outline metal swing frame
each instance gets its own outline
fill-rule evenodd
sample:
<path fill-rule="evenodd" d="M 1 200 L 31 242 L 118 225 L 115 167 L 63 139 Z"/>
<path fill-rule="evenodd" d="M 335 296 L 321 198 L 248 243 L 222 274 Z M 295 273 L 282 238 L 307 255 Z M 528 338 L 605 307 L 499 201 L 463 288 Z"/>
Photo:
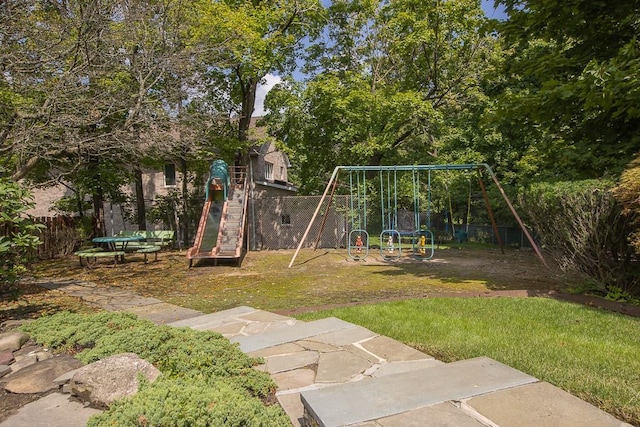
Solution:
<path fill-rule="evenodd" d="M 394 179 L 393 180 L 393 210 L 391 207 L 391 170 L 387 170 L 386 203 L 386 216 L 385 211 L 384 195 L 385 197 L 384 179 L 383 175 L 384 171 L 380 170 L 380 182 L 381 216 L 382 230 L 380 234 L 380 254 L 383 259 L 388 260 L 398 260 L 402 255 L 402 241 L 401 234 L 396 230 L 397 224 L 397 171 L 393 170 Z M 384 241 L 388 242 L 384 248 L 383 245 Z M 395 243 L 397 240 L 397 248 Z"/>
<path fill-rule="evenodd" d="M 354 184 L 353 175 L 354 171 L 349 171 L 350 193 L 350 204 L 351 230 L 348 235 L 346 244 L 348 256 L 354 260 L 365 260 L 369 254 L 369 233 L 366 231 L 367 227 L 367 204 L 366 181 L 366 172 L 362 170 L 362 183 L 360 177 L 360 171 L 356 171 L 356 199 L 357 206 L 354 208 L 354 191 L 353 193 Z M 361 240 L 361 245 L 357 245 L 357 240 L 359 236 Z M 362 198 L 359 192 L 362 186 Z M 357 215 L 357 226 L 356 223 L 356 213 Z"/>
<path fill-rule="evenodd" d="M 476 164 L 456 164 L 434 165 L 414 165 L 392 166 L 337 166 L 334 170 L 314 213 L 308 225 L 288 266 L 288 269 L 292 267 L 301 249 L 305 242 L 324 201 L 332 185 L 337 178 L 340 171 L 361 171 L 364 173 L 367 171 L 407 171 L 416 170 L 420 171 L 447 170 L 469 170 L 486 171 L 498 189 L 509 209 L 521 228 L 524 234 L 542 263 L 546 268 L 548 266 L 539 248 L 524 225 L 522 221 L 505 192 L 496 176 L 489 165 L 484 163 L 478 163 Z"/>

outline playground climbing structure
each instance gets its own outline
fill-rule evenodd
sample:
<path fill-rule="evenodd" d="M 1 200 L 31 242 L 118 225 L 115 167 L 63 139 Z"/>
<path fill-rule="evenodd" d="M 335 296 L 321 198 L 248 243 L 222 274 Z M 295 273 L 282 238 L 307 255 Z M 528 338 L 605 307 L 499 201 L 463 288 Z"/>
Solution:
<path fill-rule="evenodd" d="M 219 259 L 232 260 L 239 265 L 245 252 L 244 245 L 246 225 L 248 195 L 247 168 L 238 166 L 228 167 L 226 163 L 220 160 L 216 160 L 211 165 L 209 178 L 206 184 L 206 195 L 201 217 L 193 246 L 187 252 L 187 258 L 191 267 L 194 259 L 214 259 L 214 265 Z"/>

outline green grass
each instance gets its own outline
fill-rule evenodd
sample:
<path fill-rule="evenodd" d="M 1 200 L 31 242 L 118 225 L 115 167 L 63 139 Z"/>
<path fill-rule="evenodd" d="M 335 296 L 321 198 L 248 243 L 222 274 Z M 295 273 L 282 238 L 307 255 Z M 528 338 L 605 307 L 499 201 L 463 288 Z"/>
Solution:
<path fill-rule="evenodd" d="M 298 316 L 304 320 L 309 320 L 335 316 L 403 342 L 447 362 L 485 355 L 557 386 L 634 425 L 640 425 L 640 319 L 609 313 L 586 307 L 543 298 L 486 298 L 464 299 L 431 298 L 320 311 Z"/>

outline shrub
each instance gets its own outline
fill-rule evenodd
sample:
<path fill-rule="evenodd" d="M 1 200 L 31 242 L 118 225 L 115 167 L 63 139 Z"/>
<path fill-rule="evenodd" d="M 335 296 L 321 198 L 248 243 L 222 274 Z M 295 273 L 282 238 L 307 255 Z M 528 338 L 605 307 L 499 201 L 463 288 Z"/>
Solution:
<path fill-rule="evenodd" d="M 282 412 L 278 406 L 265 407 L 258 399 L 248 399 L 244 391 L 221 379 L 213 383 L 202 380 L 170 380 L 161 377 L 151 385 L 145 384 L 136 395 L 115 403 L 109 410 L 90 419 L 88 425 L 96 427 L 125 426 L 161 426 L 165 427 L 180 426 L 239 426 L 266 427 L 291 426 L 291 421 Z"/>
<path fill-rule="evenodd" d="M 130 313 L 102 313 L 87 315 L 64 312 L 48 317 L 43 317 L 23 326 L 39 343 L 60 351 L 79 351 L 76 357 L 86 363 L 124 352 L 133 352 L 156 366 L 164 374 L 156 382 L 143 386 L 138 394 L 114 405 L 106 412 L 91 421 L 90 425 L 147 425 L 151 426 L 204 425 L 232 425 L 236 426 L 289 425 L 290 421 L 279 406 L 267 407 L 260 401 L 276 389 L 268 374 L 252 369 L 260 360 L 247 356 L 220 334 L 166 326 L 157 326 L 147 320 L 140 320 Z"/>
<path fill-rule="evenodd" d="M 33 256 L 33 252 L 39 243 L 39 238 L 34 234 L 43 226 L 34 223 L 29 216 L 24 213 L 33 205 L 30 193 L 19 184 L 5 177 L 0 177 L 0 295 L 4 292 L 15 292 L 15 284 L 26 271 L 26 265 Z"/>
<path fill-rule="evenodd" d="M 628 241 L 628 237 L 631 232 L 631 225 L 628 217 L 622 214 L 621 206 L 616 202 L 611 191 L 613 183 L 609 181 L 597 180 L 587 180 L 574 182 L 542 183 L 532 185 L 521 197 L 520 201 L 525 209 L 544 245 L 546 251 L 556 260 L 563 271 L 582 275 L 590 288 L 606 295 L 610 289 L 616 288 L 631 293 L 636 292 L 640 286 L 637 263 L 634 258 L 634 252 Z"/>
<path fill-rule="evenodd" d="M 628 218 L 634 229 L 630 236 L 630 242 L 635 249 L 636 254 L 640 254 L 640 156 L 632 162 L 627 170 L 622 174 L 617 187 L 613 190 L 616 198 L 623 207 L 623 212 Z"/>

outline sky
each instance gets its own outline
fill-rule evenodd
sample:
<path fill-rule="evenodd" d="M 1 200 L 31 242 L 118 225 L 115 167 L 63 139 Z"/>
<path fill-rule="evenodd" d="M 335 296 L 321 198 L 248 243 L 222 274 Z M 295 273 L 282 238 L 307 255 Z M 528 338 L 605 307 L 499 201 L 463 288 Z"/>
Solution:
<path fill-rule="evenodd" d="M 267 93 L 277 84 L 282 80 L 279 76 L 271 74 L 266 74 L 263 84 L 259 85 L 257 89 L 255 107 L 253 117 L 260 117 L 265 115 L 267 113 L 264 109 L 264 101 Z M 494 0 L 481 0 L 481 6 L 487 16 L 487 17 L 495 19 L 505 19 L 506 17 L 504 10 L 501 6 L 497 8 L 494 7 Z M 322 2 L 326 4 L 326 1 Z"/>

